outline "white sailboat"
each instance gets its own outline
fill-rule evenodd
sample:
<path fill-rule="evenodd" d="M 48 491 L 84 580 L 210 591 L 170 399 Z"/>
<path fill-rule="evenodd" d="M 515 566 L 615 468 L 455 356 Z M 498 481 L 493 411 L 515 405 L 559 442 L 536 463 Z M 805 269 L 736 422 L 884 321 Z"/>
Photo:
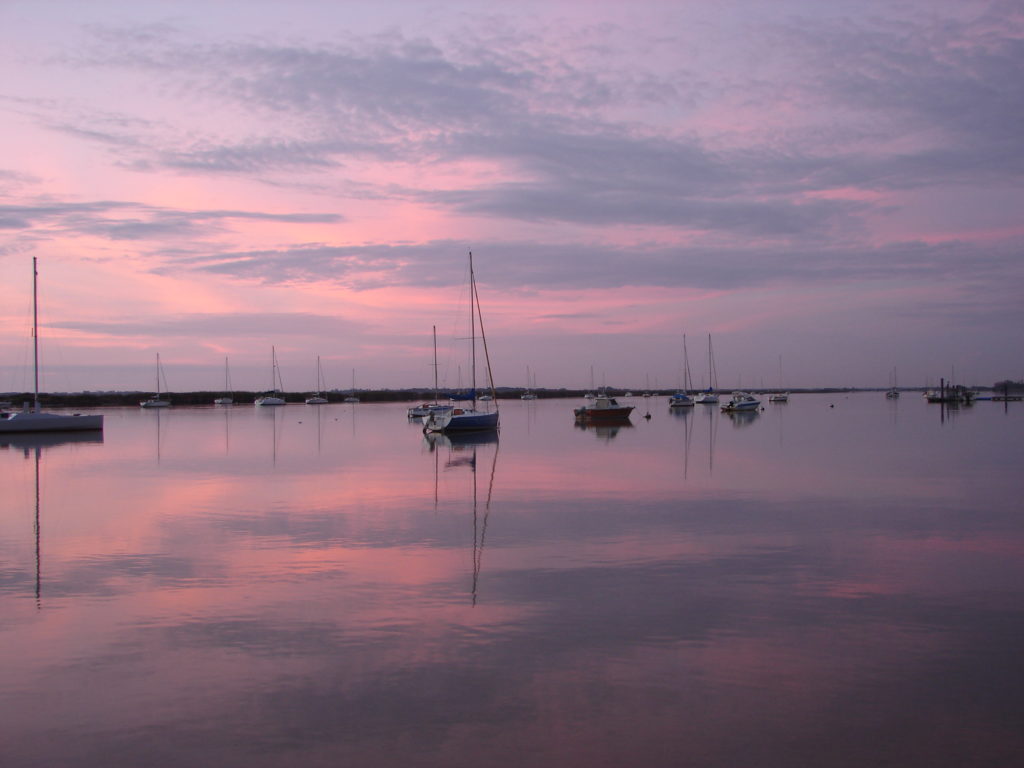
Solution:
<path fill-rule="evenodd" d="M 0 412 L 0 434 L 31 432 L 52 432 L 98 430 L 103 430 L 103 416 L 99 414 L 93 415 L 47 413 L 40 410 L 39 395 L 38 315 L 37 266 L 37 259 L 33 256 L 33 341 L 34 363 L 34 391 L 32 404 L 25 403 L 21 411 L 13 412 Z"/>
<path fill-rule="evenodd" d="M 159 353 L 156 353 L 156 394 L 152 397 L 140 402 L 140 406 L 144 408 L 162 408 L 169 407 L 171 404 L 169 400 L 161 396 L 161 381 L 162 373 Z"/>
<path fill-rule="evenodd" d="M 324 389 L 320 356 L 317 354 L 316 381 L 316 390 L 312 396 L 305 399 L 305 403 L 313 405 L 327 404 L 328 400 L 321 395 Z"/>
<path fill-rule="evenodd" d="M 886 392 L 886 399 L 898 399 L 900 396 L 900 392 L 898 388 L 896 373 L 896 368 L 894 368 L 891 377 L 892 384 Z"/>
<path fill-rule="evenodd" d="M 214 399 L 214 405 L 229 405 L 233 404 L 233 398 L 230 394 L 232 390 L 228 365 L 228 358 L 225 356 L 225 392 L 229 393 L 228 395 Z"/>
<path fill-rule="evenodd" d="M 270 390 L 255 400 L 255 406 L 281 406 L 286 404 L 283 394 L 283 383 L 281 379 L 278 363 L 276 357 L 276 348 L 272 345 L 272 385 Z"/>
<path fill-rule="evenodd" d="M 433 402 L 410 407 L 407 412 L 408 418 L 419 418 L 428 416 L 433 412 L 449 409 L 453 407 L 449 404 L 442 404 L 438 402 L 439 392 L 438 381 L 437 347 L 436 324 L 433 328 L 433 362 L 432 366 L 434 371 L 434 395 Z"/>
<path fill-rule="evenodd" d="M 527 374 L 526 378 L 527 384 L 526 388 L 521 396 L 521 400 L 537 400 L 537 395 L 531 391 L 531 378 L 530 369 L 527 365 Z"/>
<path fill-rule="evenodd" d="M 781 403 L 788 402 L 790 392 L 786 391 L 774 392 L 769 397 L 769 402 Z M 782 369 L 782 359 L 780 355 L 779 358 L 780 388 L 783 384 Z"/>
<path fill-rule="evenodd" d="M 351 394 L 344 398 L 343 402 L 348 403 L 359 403 L 360 401 L 359 397 L 355 393 L 355 370 L 353 367 L 352 372 L 352 381 Z"/>
<path fill-rule="evenodd" d="M 705 391 L 697 395 L 694 399 L 697 404 L 719 404 L 719 397 L 717 393 L 717 372 L 715 366 L 712 347 L 711 334 L 708 334 L 708 341 L 709 386 Z"/>
<path fill-rule="evenodd" d="M 496 430 L 499 426 L 499 415 L 496 401 L 494 411 L 481 411 L 476 409 L 476 325 L 479 320 L 480 336 L 482 341 L 487 370 L 487 379 L 492 399 L 495 395 L 493 379 L 475 279 L 472 254 L 470 251 L 469 259 L 470 301 L 471 391 L 470 407 L 458 406 L 446 411 L 431 413 L 427 418 L 425 431 L 440 432 L 482 430 Z"/>
<path fill-rule="evenodd" d="M 670 408 L 691 407 L 696 403 L 690 393 L 692 386 L 691 375 L 688 362 L 688 356 L 686 342 L 686 335 L 683 334 L 684 367 L 683 376 L 683 385 L 682 390 L 670 396 L 669 404 Z"/>

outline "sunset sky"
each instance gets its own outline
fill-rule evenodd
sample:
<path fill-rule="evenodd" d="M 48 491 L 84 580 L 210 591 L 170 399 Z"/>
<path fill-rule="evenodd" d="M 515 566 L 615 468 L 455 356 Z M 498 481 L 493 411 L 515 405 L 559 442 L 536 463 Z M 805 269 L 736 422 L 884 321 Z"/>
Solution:
<path fill-rule="evenodd" d="M 530 367 L 541 387 L 608 386 L 680 385 L 684 332 L 695 386 L 707 384 L 707 335 L 712 335 L 720 386 L 886 386 L 895 368 L 901 385 L 937 384 L 939 376 L 983 384 L 1024 374 L 1024 15 L 1020 2 L 953 0 L 832 0 L 449 2 L 287 2 L 63 2 L 0 0 L 0 392 L 31 388 L 31 261 L 38 256 L 45 390 L 150 389 L 158 352 L 171 390 L 219 389 L 227 356 L 236 389 L 267 388 L 274 345 L 286 390 L 313 389 L 316 354 L 322 357 L 329 387 L 394 388 L 431 383 L 431 327 L 437 325 L 442 384 L 468 379 L 465 336 L 467 252 L 472 249 L 496 383 L 521 387 Z"/>

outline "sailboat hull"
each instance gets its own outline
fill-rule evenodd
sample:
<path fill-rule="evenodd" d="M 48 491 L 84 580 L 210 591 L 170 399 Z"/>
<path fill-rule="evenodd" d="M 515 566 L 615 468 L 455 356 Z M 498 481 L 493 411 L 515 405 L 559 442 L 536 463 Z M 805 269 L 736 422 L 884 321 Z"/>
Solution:
<path fill-rule="evenodd" d="M 32 432 L 53 432 L 99 430 L 103 430 L 103 415 L 95 415 L 61 414 L 38 412 L 22 411 L 11 414 L 5 418 L 0 419 L 0 434 Z"/>
<path fill-rule="evenodd" d="M 427 418 L 424 429 L 428 431 L 443 432 L 481 430 L 488 430 L 497 429 L 499 423 L 498 412 L 480 412 L 472 409 L 454 408 L 446 411 L 431 413 Z"/>

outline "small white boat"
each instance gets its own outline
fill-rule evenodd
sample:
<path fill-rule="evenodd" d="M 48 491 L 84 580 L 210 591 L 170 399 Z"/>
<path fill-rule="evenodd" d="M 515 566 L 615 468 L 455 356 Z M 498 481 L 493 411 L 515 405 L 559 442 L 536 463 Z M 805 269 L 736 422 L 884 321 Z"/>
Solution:
<path fill-rule="evenodd" d="M 355 393 L 355 370 L 353 367 L 352 372 L 352 387 L 351 394 L 343 399 L 343 403 L 351 403 L 356 404 L 360 402 L 359 398 Z"/>
<path fill-rule="evenodd" d="M 144 408 L 165 408 L 171 405 L 170 401 L 161 397 L 161 369 L 159 352 L 156 355 L 156 392 L 155 396 L 151 397 L 144 401 L 140 401 L 140 406 Z"/>
<path fill-rule="evenodd" d="M 225 356 L 225 392 L 231 392 L 232 390 L 228 365 L 228 358 Z M 228 395 L 217 398 L 212 402 L 216 405 L 233 405 L 233 397 Z"/>
<path fill-rule="evenodd" d="M 694 402 L 698 404 L 719 404 L 719 396 L 715 391 L 717 387 L 717 372 L 714 361 L 712 343 L 710 334 L 708 334 L 708 354 L 709 380 L 710 386 L 702 392 L 697 394 L 694 398 Z"/>
<path fill-rule="evenodd" d="M 283 385 L 278 364 L 276 357 L 276 347 L 272 346 L 272 389 L 255 399 L 254 404 L 257 406 L 282 406 L 287 404 L 282 395 Z"/>
<path fill-rule="evenodd" d="M 305 399 L 305 404 L 316 405 L 327 404 L 329 401 L 320 394 L 324 388 L 320 357 L 318 354 L 317 358 L 316 381 L 317 391 L 311 396 Z"/>
<path fill-rule="evenodd" d="M 25 403 L 21 411 L 13 412 L 0 412 L 0 434 L 35 432 L 56 432 L 98 430 L 103 430 L 103 418 L 101 414 L 92 415 L 47 413 L 40 410 L 39 395 L 39 349 L 37 281 L 37 259 L 33 256 L 33 342 L 34 364 L 34 395 L 32 404 Z"/>
<path fill-rule="evenodd" d="M 756 411 L 760 406 L 760 401 L 747 392 L 733 392 L 729 401 L 721 405 L 722 412 L 750 411 Z"/>
<path fill-rule="evenodd" d="M 778 403 L 783 403 L 788 402 L 790 393 L 788 392 L 778 392 L 772 393 L 769 397 L 769 402 Z M 779 359 L 779 374 L 780 386 L 784 386 L 782 371 L 782 360 L 780 354 Z"/>

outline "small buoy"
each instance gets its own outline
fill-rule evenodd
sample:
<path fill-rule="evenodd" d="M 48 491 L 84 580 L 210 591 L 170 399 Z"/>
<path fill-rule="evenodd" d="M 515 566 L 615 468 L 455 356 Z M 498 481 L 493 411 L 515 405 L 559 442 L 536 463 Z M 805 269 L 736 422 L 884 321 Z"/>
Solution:
<path fill-rule="evenodd" d="M 651 415 L 650 413 L 646 413 L 644 417 L 646 420 L 650 420 L 651 419 Z"/>
<path fill-rule="evenodd" d="M 834 408 L 834 404 L 830 404 L 830 408 Z"/>

